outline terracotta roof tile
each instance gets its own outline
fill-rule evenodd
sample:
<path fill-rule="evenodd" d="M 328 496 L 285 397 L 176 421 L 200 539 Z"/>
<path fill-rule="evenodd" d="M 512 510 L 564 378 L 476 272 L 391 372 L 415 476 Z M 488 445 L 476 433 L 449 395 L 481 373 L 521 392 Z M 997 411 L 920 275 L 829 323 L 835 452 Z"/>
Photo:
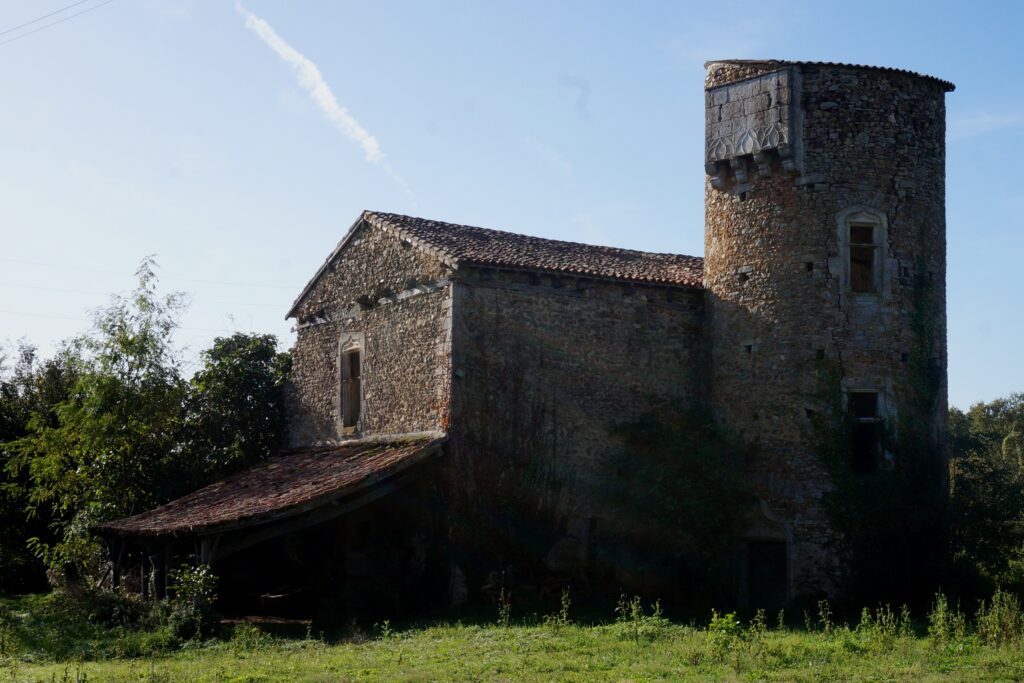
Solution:
<path fill-rule="evenodd" d="M 157 508 L 96 527 L 98 532 L 126 536 L 155 536 L 209 533 L 223 528 L 257 523 L 298 513 L 369 487 L 438 451 L 443 440 L 423 438 L 400 443 L 383 444 L 377 443 L 304 450 L 272 459 L 231 476 Z"/>
<path fill-rule="evenodd" d="M 285 317 L 295 316 L 300 305 L 364 221 L 382 229 L 392 231 L 416 246 L 454 267 L 462 264 L 491 266 L 564 273 L 648 283 L 701 288 L 703 275 L 703 257 L 647 252 L 541 238 L 503 231 L 443 222 L 391 213 L 364 211 L 360 217 L 300 293 Z"/>
<path fill-rule="evenodd" d="M 365 212 L 364 218 L 377 226 L 397 231 L 405 238 L 426 247 L 452 262 L 533 269 L 647 282 L 701 287 L 703 273 L 703 258 L 663 253 L 655 253 L 542 238 L 509 232 L 443 222 L 389 213 Z"/>

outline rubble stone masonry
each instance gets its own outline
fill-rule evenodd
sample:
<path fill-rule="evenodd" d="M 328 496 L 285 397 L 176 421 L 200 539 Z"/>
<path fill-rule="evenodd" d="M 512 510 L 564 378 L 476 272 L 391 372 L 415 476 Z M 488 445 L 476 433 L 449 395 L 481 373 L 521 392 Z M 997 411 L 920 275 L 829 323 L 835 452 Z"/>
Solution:
<path fill-rule="evenodd" d="M 931 78 L 888 70 L 844 66 L 774 63 L 722 62 L 709 64 L 707 83 L 709 96 L 738 83 L 763 81 L 765 73 L 785 72 L 791 98 L 800 105 L 793 118 L 800 124 L 789 132 L 800 151 L 787 171 L 784 156 L 732 159 L 728 166 L 709 162 L 705 204 L 705 275 L 712 404 L 720 422 L 760 446 L 761 459 L 754 474 L 769 515 L 784 527 L 788 541 L 791 596 L 826 591 L 836 568 L 835 536 L 826 519 L 821 497 L 832 485 L 815 448 L 811 418 L 836 408 L 835 396 L 852 391 L 878 392 L 882 416 L 894 423 L 911 391 L 907 357 L 913 350 L 914 283 L 921 276 L 932 286 L 926 307 L 933 316 L 935 365 L 941 370 L 942 390 L 935 403 L 935 430 L 944 429 L 946 359 L 944 165 L 944 94 L 949 85 Z M 849 223 L 862 221 L 873 228 L 877 243 L 873 292 L 852 291 L 849 261 Z"/>

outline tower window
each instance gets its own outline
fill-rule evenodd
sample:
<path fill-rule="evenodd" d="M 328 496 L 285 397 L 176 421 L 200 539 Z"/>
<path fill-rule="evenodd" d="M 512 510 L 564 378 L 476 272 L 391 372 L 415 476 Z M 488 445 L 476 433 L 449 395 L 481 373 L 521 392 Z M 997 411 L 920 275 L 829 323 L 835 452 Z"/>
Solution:
<path fill-rule="evenodd" d="M 361 410 L 361 356 L 359 348 L 352 348 L 344 351 L 341 355 L 341 377 L 340 398 L 343 433 L 354 433 L 358 426 Z"/>
<path fill-rule="evenodd" d="M 875 227 L 871 225 L 850 224 L 849 229 L 849 271 L 851 291 L 861 293 L 872 293 L 876 291 L 875 267 L 878 249 L 875 239 Z"/>
<path fill-rule="evenodd" d="M 889 291 L 883 271 L 885 267 L 885 247 L 888 243 L 888 228 L 886 216 L 882 213 L 864 206 L 853 206 L 836 215 L 840 253 L 842 266 L 841 279 L 844 290 L 853 294 L 868 295 L 885 294 Z"/>
<path fill-rule="evenodd" d="M 877 469 L 880 452 L 882 426 L 879 409 L 879 395 L 875 392 L 849 392 L 848 397 L 848 406 L 853 422 L 851 438 L 851 469 L 858 474 L 869 474 Z"/>

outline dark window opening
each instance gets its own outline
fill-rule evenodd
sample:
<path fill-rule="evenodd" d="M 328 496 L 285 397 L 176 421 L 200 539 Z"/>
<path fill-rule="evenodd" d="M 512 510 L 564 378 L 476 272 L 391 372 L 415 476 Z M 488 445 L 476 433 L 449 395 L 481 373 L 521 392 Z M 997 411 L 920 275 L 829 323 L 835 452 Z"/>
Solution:
<path fill-rule="evenodd" d="M 748 273 L 744 272 L 740 272 L 736 274 L 739 281 L 739 282 L 744 283 L 748 281 L 749 277 Z"/>
<path fill-rule="evenodd" d="M 851 447 L 851 468 L 855 474 L 868 474 L 876 470 L 879 461 L 881 440 L 881 425 L 878 408 L 878 394 L 874 392 L 851 392 L 848 397 L 850 411 L 854 421 L 852 432 Z"/>
<path fill-rule="evenodd" d="M 874 392 L 851 392 L 849 395 L 849 403 L 852 414 L 857 419 L 875 419 L 878 415 L 878 394 Z"/>
<path fill-rule="evenodd" d="M 860 293 L 871 293 L 875 291 L 875 260 L 877 247 L 874 241 L 874 227 L 869 225 L 855 225 L 850 225 L 849 244 L 849 263 L 850 285 L 852 291 Z"/>
<path fill-rule="evenodd" d="M 740 192 L 738 196 L 740 201 L 744 201 L 748 198 L 748 193 L 745 191 L 741 192 Z"/>
<path fill-rule="evenodd" d="M 359 422 L 361 405 L 361 362 L 359 350 L 357 349 L 342 353 L 342 379 L 341 383 L 342 425 L 346 430 L 355 430 Z"/>
<path fill-rule="evenodd" d="M 749 606 L 773 611 L 784 608 L 788 597 L 788 564 L 786 543 L 779 541 L 749 541 L 747 545 L 747 578 Z"/>
<path fill-rule="evenodd" d="M 805 263 L 805 268 L 806 272 L 813 272 L 814 268 L 814 263 L 809 261 Z"/>
<path fill-rule="evenodd" d="M 825 358 L 825 349 L 817 349 L 816 352 L 816 359 L 819 360 L 824 360 Z"/>
<path fill-rule="evenodd" d="M 752 345 L 748 344 L 743 346 L 747 355 L 751 355 L 752 353 Z"/>

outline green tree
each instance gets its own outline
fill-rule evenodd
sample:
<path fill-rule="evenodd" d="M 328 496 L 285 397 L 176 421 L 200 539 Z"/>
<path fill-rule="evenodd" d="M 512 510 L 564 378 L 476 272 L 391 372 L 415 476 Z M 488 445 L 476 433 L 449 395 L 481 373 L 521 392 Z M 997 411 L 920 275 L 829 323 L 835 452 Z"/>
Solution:
<path fill-rule="evenodd" d="M 6 356 L 0 352 L 0 591 L 23 592 L 45 588 L 45 567 L 39 558 L 29 551 L 27 540 L 32 537 L 47 538 L 50 532 L 48 516 L 30 516 L 27 511 L 30 482 L 26 471 L 12 462 L 13 453 L 6 443 L 27 435 L 29 421 L 34 418 L 52 425 L 56 423 L 55 406 L 66 399 L 74 382 L 73 364 L 64 350 L 46 361 L 40 361 L 36 349 L 23 341 L 14 349 L 14 365 L 5 364 Z"/>
<path fill-rule="evenodd" d="M 290 366 L 290 355 L 277 352 L 277 338 L 272 335 L 235 333 L 231 336 L 214 339 L 212 347 L 201 353 L 203 367 L 192 377 L 187 404 L 183 446 L 189 454 L 192 470 L 190 485 L 196 486 L 256 462 L 276 453 L 281 445 L 285 426 L 284 385 Z"/>
<path fill-rule="evenodd" d="M 952 547 L 955 562 L 969 591 L 985 593 L 998 584 L 1024 587 L 1024 474 L 1022 469 L 1019 434 L 1024 433 L 1024 394 L 1015 394 L 1006 398 L 974 405 L 966 412 L 951 408 L 949 423 L 951 453 L 950 472 Z"/>
<path fill-rule="evenodd" d="M 92 523 L 138 512 L 164 500 L 180 466 L 179 436 L 188 384 L 181 379 L 179 359 L 171 340 L 184 304 L 182 294 L 158 295 L 154 259 L 146 258 L 137 270 L 138 287 L 128 296 L 113 296 L 109 305 L 95 312 L 93 333 L 73 340 L 68 347 L 76 378 L 68 397 L 54 407 L 55 421 L 33 414 L 28 423 L 28 433 L 12 444 L 11 466 L 25 469 L 30 482 L 28 501 L 33 512 L 52 516 L 59 540 L 53 545 L 36 540 L 36 549 L 53 565 L 73 573 L 94 568 L 100 554 L 88 531 Z"/>

